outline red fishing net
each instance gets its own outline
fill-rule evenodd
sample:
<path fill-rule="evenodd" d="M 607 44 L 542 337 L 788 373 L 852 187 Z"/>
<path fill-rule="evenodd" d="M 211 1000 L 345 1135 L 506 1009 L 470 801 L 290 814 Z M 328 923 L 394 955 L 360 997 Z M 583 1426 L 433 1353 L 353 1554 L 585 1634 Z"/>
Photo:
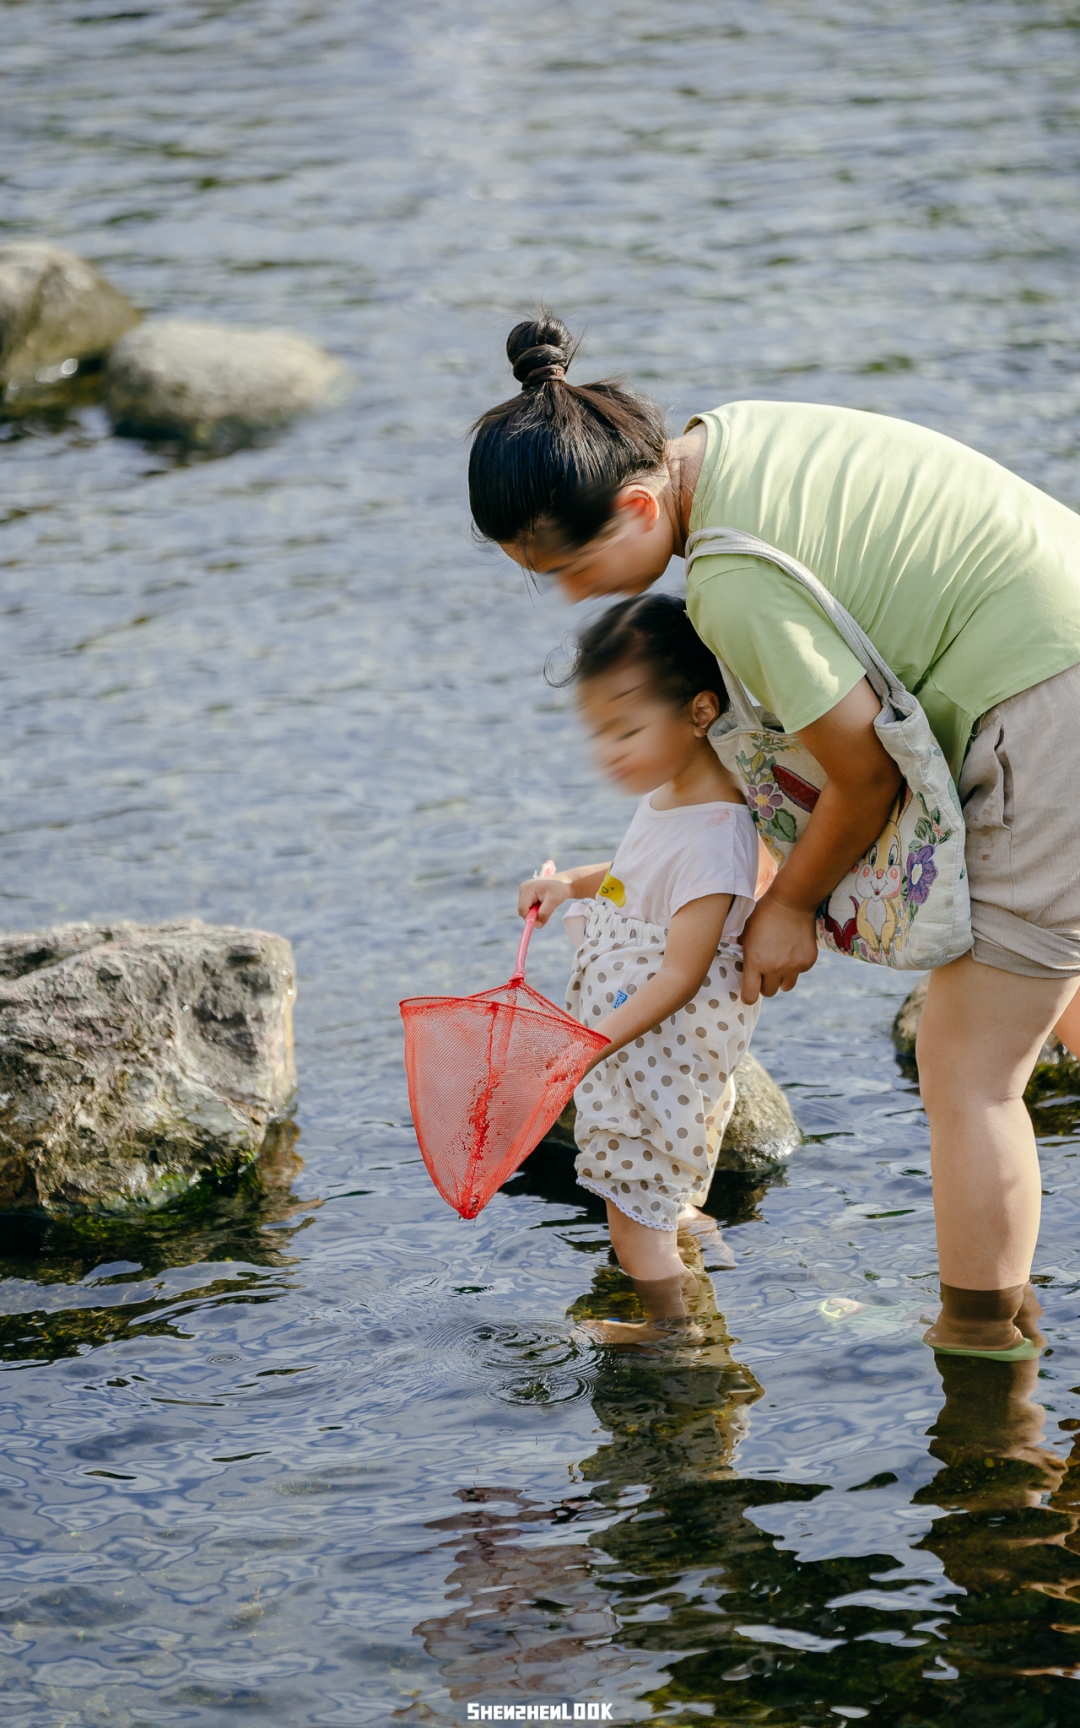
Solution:
<path fill-rule="evenodd" d="M 530 914 L 514 977 L 504 986 L 467 997 L 419 997 L 399 1004 L 405 1026 L 405 1058 L 409 1095 L 417 1137 L 429 1174 L 442 1196 L 465 1218 L 473 1219 L 554 1124 L 594 1056 L 609 1040 L 585 1027 L 523 981 L 524 952 L 535 918 Z"/>

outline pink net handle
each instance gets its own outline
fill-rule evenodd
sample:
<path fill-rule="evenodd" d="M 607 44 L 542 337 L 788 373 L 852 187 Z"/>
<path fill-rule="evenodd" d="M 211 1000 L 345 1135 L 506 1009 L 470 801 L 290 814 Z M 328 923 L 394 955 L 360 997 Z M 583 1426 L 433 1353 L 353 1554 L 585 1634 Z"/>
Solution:
<path fill-rule="evenodd" d="M 509 983 L 514 985 L 524 981 L 526 957 L 531 937 L 537 921 L 539 909 L 538 905 L 534 905 L 527 914 L 517 954 L 513 973 Z M 537 874 L 537 879 L 550 877 L 555 874 L 556 866 L 554 860 L 548 859 Z"/>

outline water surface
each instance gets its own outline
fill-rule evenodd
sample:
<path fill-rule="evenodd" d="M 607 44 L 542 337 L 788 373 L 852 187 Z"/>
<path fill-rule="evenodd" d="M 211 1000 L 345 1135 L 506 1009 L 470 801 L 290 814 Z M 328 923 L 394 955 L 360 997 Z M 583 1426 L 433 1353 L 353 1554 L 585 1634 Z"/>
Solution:
<path fill-rule="evenodd" d="M 1077 1135 L 1068 1099 L 1041 1111 L 1047 1214 L 1036 1265 L 1050 1347 L 1035 1375 L 979 1364 L 938 1367 L 918 1336 L 936 1285 L 925 1119 L 887 1038 L 906 981 L 832 958 L 763 1014 L 756 1047 L 789 1092 L 809 1142 L 782 1181 L 717 1187 L 739 1266 L 719 1275 L 709 1345 L 664 1358 L 593 1349 L 574 1317 L 631 1311 L 598 1219 L 555 1159 L 535 1160 L 471 1226 L 456 1220 L 427 1182 L 407 1117 L 396 1003 L 403 993 L 481 988 L 507 976 L 516 938 L 513 885 L 540 861 L 609 856 L 629 811 L 591 770 L 570 710 L 539 675 L 571 616 L 470 539 L 464 491 L 466 425 L 509 387 L 501 340 L 539 295 L 590 334 L 579 376 L 622 371 L 658 395 L 673 420 L 738 395 L 824 400 L 913 417 L 967 440 L 1079 506 L 1080 14 L 1066 0 L 623 4 L 319 0 L 5 0 L 0 234 L 51 236 L 92 258 L 147 311 L 288 325 L 344 354 L 356 377 L 349 402 L 261 447 L 209 462 L 110 438 L 99 409 L 4 428 L 0 453 L 2 924 L 21 931 L 66 918 L 199 916 L 283 931 L 299 957 L 300 1138 L 279 1135 L 258 1172 L 201 1206 L 86 1231 L 6 1225 L 0 1245 L 5 1391 L 0 1487 L 0 1661 L 10 1728 L 460 1723 L 470 1702 L 609 1700 L 622 1721 L 818 1724 L 1067 1724 L 1080 1668 L 1080 1474 L 1069 1460 L 1080 1413 Z M 533 981 L 558 995 L 569 955 L 555 934 L 534 944 Z M 821 1312 L 838 1297 L 868 1305 L 846 1321 Z"/>

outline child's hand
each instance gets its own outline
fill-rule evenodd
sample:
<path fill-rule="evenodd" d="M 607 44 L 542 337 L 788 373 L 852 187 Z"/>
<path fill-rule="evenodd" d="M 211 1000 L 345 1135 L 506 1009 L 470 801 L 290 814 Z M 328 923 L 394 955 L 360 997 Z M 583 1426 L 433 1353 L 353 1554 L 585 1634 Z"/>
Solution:
<path fill-rule="evenodd" d="M 519 915 L 524 919 L 534 904 L 539 907 L 537 923 L 544 926 L 558 907 L 573 896 L 573 889 L 570 883 L 558 877 L 545 878 L 532 878 L 524 882 L 519 889 L 518 904 Z"/>
<path fill-rule="evenodd" d="M 582 1075 L 582 1080 L 613 1053 L 611 1036 L 602 1020 L 591 1029 L 604 1036 L 609 1038 L 609 1046 L 598 1051 L 592 1058 Z"/>

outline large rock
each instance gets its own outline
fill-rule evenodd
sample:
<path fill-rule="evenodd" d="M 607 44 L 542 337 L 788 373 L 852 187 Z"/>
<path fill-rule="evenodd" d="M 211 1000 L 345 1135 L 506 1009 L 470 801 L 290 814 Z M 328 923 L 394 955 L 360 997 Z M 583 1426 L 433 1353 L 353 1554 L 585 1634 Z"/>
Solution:
<path fill-rule="evenodd" d="M 291 947 L 284 938 L 259 931 L 209 926 L 197 920 L 155 925 L 68 925 L 34 934 L 0 938 L 0 1209 L 113 1208 L 135 1201 L 159 1203 L 206 1175 L 234 1170 L 257 1154 L 270 1125 L 287 1115 L 295 1090 L 291 1016 L 295 990 Z"/>
<path fill-rule="evenodd" d="M 757 1059 L 748 1052 L 736 1071 L 737 1100 L 721 1144 L 716 1169 L 752 1173 L 773 1169 L 783 1164 L 802 1142 L 802 1137 L 786 1094 Z"/>
<path fill-rule="evenodd" d="M 74 379 L 81 366 L 101 358 L 139 319 L 130 302 L 87 262 L 51 244 L 31 241 L 13 241 L 0 245 L 0 381 L 5 409 L 33 406 Z"/>
<path fill-rule="evenodd" d="M 338 398 L 347 376 L 341 363 L 319 347 L 286 331 L 171 320 L 149 320 L 127 334 L 111 352 L 105 368 L 105 403 L 116 431 L 127 434 L 172 437 L 197 446 L 224 450 Z"/>
<path fill-rule="evenodd" d="M 743 1174 L 763 1173 L 781 1167 L 803 1140 L 786 1095 L 756 1058 L 747 1053 L 736 1071 L 737 1101 L 722 1142 L 716 1168 Z M 547 1138 L 557 1144 L 574 1147 L 575 1108 L 572 1100 Z"/>
<path fill-rule="evenodd" d="M 1080 1090 L 1080 1063 L 1055 1036 L 1051 1035 L 1044 1043 L 1025 1094 L 1029 1102 L 1039 1099 L 1049 1091 Z M 912 988 L 894 1019 L 892 1027 L 893 1043 L 904 1065 L 914 1068 L 917 1033 L 927 992 L 930 974 L 925 974 Z"/>

